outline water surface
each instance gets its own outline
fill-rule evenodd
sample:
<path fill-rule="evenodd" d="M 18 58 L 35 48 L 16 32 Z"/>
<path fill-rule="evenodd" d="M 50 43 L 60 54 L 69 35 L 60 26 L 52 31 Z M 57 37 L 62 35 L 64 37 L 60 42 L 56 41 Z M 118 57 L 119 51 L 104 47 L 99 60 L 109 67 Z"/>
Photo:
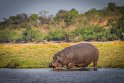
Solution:
<path fill-rule="evenodd" d="M 48 69 L 42 68 L 40 69 L 0 69 L 0 83 L 124 83 L 124 68 L 117 68 L 101 69 L 96 70 L 98 71 L 89 70 L 85 71 L 85 70 L 80 71 L 74 70 L 68 71 L 70 70 L 65 71 L 67 70 L 53 71 L 52 69 L 46 68 Z"/>

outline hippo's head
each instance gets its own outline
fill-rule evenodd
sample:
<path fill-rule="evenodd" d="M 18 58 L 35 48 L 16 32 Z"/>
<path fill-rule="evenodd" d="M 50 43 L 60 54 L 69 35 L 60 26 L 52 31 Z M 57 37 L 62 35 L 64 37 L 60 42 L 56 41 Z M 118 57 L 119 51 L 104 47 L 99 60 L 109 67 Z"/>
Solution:
<path fill-rule="evenodd" d="M 57 69 L 61 69 L 62 65 L 57 59 L 54 59 L 49 65 L 50 68 Z"/>

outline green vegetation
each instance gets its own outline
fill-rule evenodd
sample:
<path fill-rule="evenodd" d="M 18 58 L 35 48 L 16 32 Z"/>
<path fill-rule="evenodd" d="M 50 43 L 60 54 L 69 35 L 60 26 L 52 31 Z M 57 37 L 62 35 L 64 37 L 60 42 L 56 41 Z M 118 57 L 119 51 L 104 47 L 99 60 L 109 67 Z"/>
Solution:
<path fill-rule="evenodd" d="M 47 36 L 47 39 L 50 40 L 59 41 L 60 39 L 60 41 L 64 39 L 64 33 L 63 35 L 64 31 L 65 30 L 60 29 L 56 28 L 58 29 L 54 29 L 50 30 Z"/>
<path fill-rule="evenodd" d="M 74 8 L 70 10 L 59 10 L 55 16 L 51 15 L 47 16 L 46 14 L 49 12 L 45 11 L 41 11 L 40 14 L 34 14 L 28 15 L 25 13 L 18 14 L 15 16 L 11 16 L 8 18 L 4 18 L 4 21 L 0 22 L 0 43 L 8 43 L 30 42 L 40 42 L 44 40 L 53 41 L 59 41 L 74 42 L 87 40 L 87 41 L 91 40 L 98 41 L 105 41 L 120 40 L 124 40 L 124 6 L 118 6 L 114 3 L 109 3 L 108 6 L 103 9 L 98 10 L 94 8 L 87 11 L 83 13 L 79 13 L 78 10 L 74 9 Z"/>
<path fill-rule="evenodd" d="M 23 34 L 24 38 L 26 42 L 31 41 L 31 42 L 35 41 L 39 42 L 38 41 L 42 40 L 42 34 L 39 32 L 41 31 L 39 31 L 35 28 L 26 28 L 26 29 Z"/>
<path fill-rule="evenodd" d="M 0 66 L 1 68 L 5 67 L 10 68 L 47 68 L 49 63 L 52 61 L 52 56 L 57 52 L 65 48 L 66 47 L 76 44 L 77 43 L 59 43 L 61 44 L 53 43 L 50 43 L 46 44 L 0 44 Z M 124 47 L 124 42 L 107 42 L 101 43 L 95 42 L 91 44 L 95 45 L 98 49 L 100 54 L 99 55 L 98 67 L 105 67 L 105 68 L 109 67 L 111 68 L 116 67 L 120 67 L 124 68 L 124 51 L 123 53 Z M 89 65 L 92 66 L 92 65 L 93 64 Z"/>

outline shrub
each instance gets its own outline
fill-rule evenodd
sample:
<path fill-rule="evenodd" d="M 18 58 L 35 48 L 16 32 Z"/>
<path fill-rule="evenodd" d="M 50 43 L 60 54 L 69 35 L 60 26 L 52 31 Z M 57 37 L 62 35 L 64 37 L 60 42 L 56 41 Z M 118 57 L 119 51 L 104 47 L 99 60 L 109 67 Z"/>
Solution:
<path fill-rule="evenodd" d="M 59 28 L 54 29 L 50 30 L 47 36 L 48 41 L 49 40 L 60 41 L 66 39 L 64 37 L 64 33 L 65 33 L 63 29 Z"/>
<path fill-rule="evenodd" d="M 24 37 L 23 37 L 26 42 L 30 41 L 33 42 L 33 41 L 40 42 L 43 38 L 43 37 L 40 31 L 36 28 L 26 28 L 26 29 L 23 34 Z"/>
<path fill-rule="evenodd" d="M 0 42 L 9 42 L 9 31 L 7 30 L 1 30 L 0 33 Z"/>
<path fill-rule="evenodd" d="M 97 26 L 93 26 L 91 27 L 92 26 L 86 27 L 77 28 L 75 31 L 75 35 L 81 37 L 83 37 L 78 39 L 87 40 L 92 39 L 98 41 L 106 41 L 107 39 L 107 34 L 110 34 L 107 32 L 106 34 L 106 30 L 102 27 Z"/>

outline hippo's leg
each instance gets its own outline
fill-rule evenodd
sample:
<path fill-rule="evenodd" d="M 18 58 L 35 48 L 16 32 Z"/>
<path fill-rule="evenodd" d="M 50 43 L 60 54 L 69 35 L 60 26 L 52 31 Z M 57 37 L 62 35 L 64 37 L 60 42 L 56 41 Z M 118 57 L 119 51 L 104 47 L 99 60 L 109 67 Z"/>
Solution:
<path fill-rule="evenodd" d="M 73 63 L 69 63 L 65 66 L 67 66 L 67 69 L 71 69 L 74 65 Z"/>
<path fill-rule="evenodd" d="M 82 64 L 82 68 L 80 69 L 86 70 L 88 65 L 89 64 L 83 63 Z"/>
<path fill-rule="evenodd" d="M 97 61 L 93 61 L 93 64 L 94 68 L 92 69 L 97 70 Z"/>

